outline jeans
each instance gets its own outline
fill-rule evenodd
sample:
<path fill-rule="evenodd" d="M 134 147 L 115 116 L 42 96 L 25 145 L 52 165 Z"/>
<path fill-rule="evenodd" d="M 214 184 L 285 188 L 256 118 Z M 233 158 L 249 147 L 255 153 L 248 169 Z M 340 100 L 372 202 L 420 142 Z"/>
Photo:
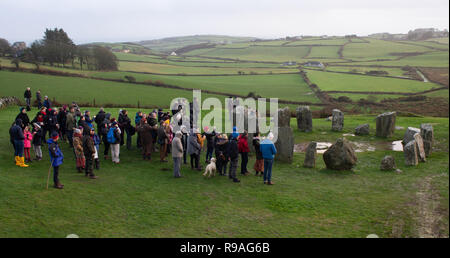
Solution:
<path fill-rule="evenodd" d="M 69 142 L 71 148 L 73 148 L 73 130 L 68 130 L 66 131 Z"/>
<path fill-rule="evenodd" d="M 238 165 L 238 159 L 237 157 L 233 159 L 231 159 L 230 164 L 229 174 L 229 178 L 233 178 L 233 179 L 237 178 L 236 175 L 236 173 Z"/>
<path fill-rule="evenodd" d="M 174 166 L 173 173 L 174 173 L 174 177 L 181 177 L 180 168 L 181 170 L 181 157 L 173 157 Z"/>
<path fill-rule="evenodd" d="M 109 152 L 110 145 L 112 145 L 108 142 L 107 137 L 107 135 L 103 135 L 102 138 L 102 139 L 104 146 L 104 156 L 107 156 Z"/>
<path fill-rule="evenodd" d="M 191 154 L 190 156 L 191 168 L 194 169 L 192 168 L 197 168 L 198 170 L 199 166 L 199 155 L 194 153 L 195 154 Z"/>
<path fill-rule="evenodd" d="M 242 152 L 240 153 L 241 155 L 241 174 L 244 174 L 248 172 L 247 170 L 248 158 L 248 153 L 246 152 Z"/>
<path fill-rule="evenodd" d="M 264 182 L 271 182 L 272 171 L 273 159 L 264 159 L 264 173 L 263 178 Z"/>
<path fill-rule="evenodd" d="M 210 161 L 213 155 L 214 149 L 214 147 L 209 147 L 207 148 L 206 157 L 206 161 Z"/>
<path fill-rule="evenodd" d="M 15 152 L 15 156 L 23 157 L 24 149 L 24 144 L 23 140 L 14 140 Z"/>
<path fill-rule="evenodd" d="M 58 179 L 59 173 L 59 166 L 54 166 L 53 169 L 53 178 L 54 184 L 57 184 L 59 181 L 59 177 Z"/>

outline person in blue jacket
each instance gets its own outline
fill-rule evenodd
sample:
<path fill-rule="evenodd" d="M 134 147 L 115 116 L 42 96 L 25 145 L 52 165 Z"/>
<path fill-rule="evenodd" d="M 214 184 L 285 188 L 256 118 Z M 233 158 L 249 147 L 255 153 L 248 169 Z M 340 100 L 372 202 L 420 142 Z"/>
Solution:
<path fill-rule="evenodd" d="M 64 156 L 60 148 L 59 149 L 58 141 L 59 137 L 58 133 L 54 131 L 51 135 L 51 138 L 47 140 L 51 162 L 53 169 L 54 173 L 53 174 L 54 187 L 58 189 L 63 189 L 64 184 L 63 186 L 60 182 L 59 179 L 59 168 L 61 164 L 62 166 Z"/>
<path fill-rule="evenodd" d="M 277 152 L 277 151 L 273 142 L 272 141 L 274 136 L 270 132 L 266 139 L 263 140 L 260 144 L 260 148 L 264 161 L 264 174 L 263 176 L 264 184 L 272 185 L 275 184 L 271 181 L 272 171 L 272 167 L 274 158 Z"/>

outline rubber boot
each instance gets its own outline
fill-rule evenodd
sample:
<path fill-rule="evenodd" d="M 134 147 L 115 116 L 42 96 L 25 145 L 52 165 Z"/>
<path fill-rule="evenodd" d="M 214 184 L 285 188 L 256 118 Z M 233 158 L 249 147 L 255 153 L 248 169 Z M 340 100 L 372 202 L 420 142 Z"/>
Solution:
<path fill-rule="evenodd" d="M 20 167 L 27 167 L 30 165 L 25 164 L 24 159 L 24 157 L 20 157 Z"/>
<path fill-rule="evenodd" d="M 20 157 L 19 156 L 15 156 L 15 164 L 18 166 L 20 166 Z"/>

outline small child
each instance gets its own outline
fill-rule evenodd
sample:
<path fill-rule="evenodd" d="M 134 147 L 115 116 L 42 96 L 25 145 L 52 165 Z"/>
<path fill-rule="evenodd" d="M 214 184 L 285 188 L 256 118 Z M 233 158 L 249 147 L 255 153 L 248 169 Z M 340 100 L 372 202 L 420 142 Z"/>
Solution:
<path fill-rule="evenodd" d="M 41 150 L 43 136 L 43 132 L 41 126 L 38 125 L 40 124 L 34 123 L 34 127 L 32 132 L 33 138 L 32 144 L 33 144 L 34 151 L 36 156 L 35 160 L 39 161 L 42 160 L 42 148 Z"/>
<path fill-rule="evenodd" d="M 94 166 L 96 170 L 99 170 L 100 168 L 100 164 L 98 155 L 99 153 L 99 147 L 101 140 L 99 136 L 95 133 L 94 134 L 92 137 L 94 142 L 94 145 L 96 150 L 94 158 Z"/>
<path fill-rule="evenodd" d="M 30 127 L 28 126 L 24 128 L 24 153 L 25 161 L 27 162 L 31 162 L 30 151 L 31 146 L 31 142 L 33 138 L 33 137 L 30 131 Z"/>

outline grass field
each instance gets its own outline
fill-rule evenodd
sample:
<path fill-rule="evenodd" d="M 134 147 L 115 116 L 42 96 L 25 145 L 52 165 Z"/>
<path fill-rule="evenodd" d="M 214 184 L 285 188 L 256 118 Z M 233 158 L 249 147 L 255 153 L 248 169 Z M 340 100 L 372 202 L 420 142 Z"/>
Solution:
<path fill-rule="evenodd" d="M 138 150 L 121 149 L 121 165 L 114 165 L 109 161 L 101 161 L 101 170 L 95 172 L 100 179 L 90 180 L 76 172 L 73 156 L 66 143 L 61 143 L 65 158 L 60 170 L 60 179 L 65 186 L 64 190 L 45 189 L 49 161 L 47 149 L 43 147 L 44 159 L 40 162 L 33 162 L 29 168 L 18 168 L 12 164 L 12 148 L 9 144 L 7 129 L 17 113 L 18 107 L 11 107 L 0 111 L 0 142 L 4 147 L 0 149 L 0 166 L 2 172 L 0 194 L 0 237 L 63 237 L 74 232 L 81 237 L 363 237 L 373 233 L 383 237 L 418 237 L 418 230 L 424 222 L 418 214 L 417 192 L 423 190 L 421 182 L 429 179 L 434 192 L 438 192 L 437 204 L 443 216 L 439 222 L 436 234 L 448 237 L 448 119 L 434 118 L 398 118 L 397 124 L 401 126 L 417 126 L 423 122 L 434 122 L 438 150 L 433 153 L 428 162 L 413 168 L 403 166 L 403 153 L 383 150 L 372 152 L 357 153 L 358 163 L 354 170 L 337 172 L 326 170 L 320 154 L 315 169 L 303 169 L 301 165 L 305 154 L 296 152 L 292 166 L 275 162 L 273 177 L 276 184 L 270 187 L 263 185 L 261 178 L 253 175 L 241 178 L 241 184 L 234 184 L 224 177 L 205 179 L 197 172 L 182 166 L 183 179 L 173 179 L 171 169 L 172 162 L 162 164 L 155 160 L 150 162 L 141 160 Z M 334 141 L 340 134 L 330 132 L 330 123 L 320 119 L 314 119 L 314 132 L 305 134 L 295 131 L 297 143 L 311 140 Z M 403 173 L 383 172 L 379 170 L 379 162 L 386 153 L 393 155 Z M 350 131 L 358 123 L 373 121 L 373 117 L 366 116 L 346 117 L 345 131 Z M 374 143 L 384 141 L 368 136 L 357 139 Z M 118 109 L 108 109 L 106 111 L 116 115 Z M 392 139 L 403 136 L 399 130 Z M 249 166 L 255 161 L 252 155 Z M 131 108 L 129 114 L 134 114 L 135 110 Z"/>
<path fill-rule="evenodd" d="M 365 39 L 371 42 L 369 44 L 359 43 L 353 43 L 346 45 L 343 52 L 343 57 L 354 60 L 365 60 L 388 59 L 395 59 L 399 56 L 395 53 L 405 53 L 426 52 L 431 50 L 422 46 L 401 44 L 395 42 L 380 40 L 369 38 Z"/>
<path fill-rule="evenodd" d="M 319 71 L 308 70 L 307 72 L 308 76 L 312 82 L 317 84 L 323 91 L 343 91 L 341 90 L 351 91 L 386 92 L 419 92 L 439 87 L 439 85 L 432 83 L 425 83 L 420 81 L 399 79 L 391 78 L 345 74 L 330 73 Z"/>

